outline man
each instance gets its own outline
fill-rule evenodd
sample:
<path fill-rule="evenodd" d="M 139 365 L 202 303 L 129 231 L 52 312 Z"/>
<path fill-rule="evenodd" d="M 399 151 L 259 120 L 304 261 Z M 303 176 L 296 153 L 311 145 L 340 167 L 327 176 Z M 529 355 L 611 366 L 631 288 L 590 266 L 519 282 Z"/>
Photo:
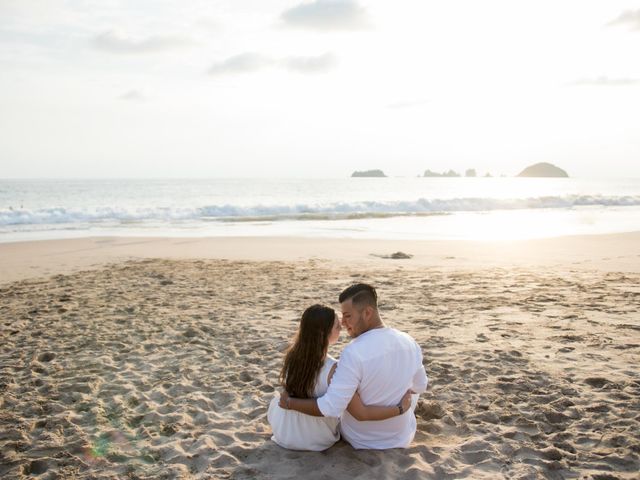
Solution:
<path fill-rule="evenodd" d="M 412 337 L 395 329 L 386 327 L 380 317 L 377 304 L 377 293 L 373 286 L 363 283 L 352 285 L 339 295 L 342 313 L 342 325 L 353 339 L 343 350 L 335 374 L 325 395 L 317 399 L 301 399 L 288 397 L 285 393 L 281 398 L 279 406 L 316 416 L 341 417 L 340 429 L 344 439 L 357 449 L 407 448 L 415 436 L 416 422 L 414 411 L 418 395 L 413 395 L 411 408 L 405 413 L 399 402 L 408 389 L 418 394 L 426 390 L 428 380 L 423 366 L 421 349 Z M 364 405 L 398 405 L 399 415 L 385 420 L 377 421 L 359 421 L 345 410 L 357 390 Z"/>

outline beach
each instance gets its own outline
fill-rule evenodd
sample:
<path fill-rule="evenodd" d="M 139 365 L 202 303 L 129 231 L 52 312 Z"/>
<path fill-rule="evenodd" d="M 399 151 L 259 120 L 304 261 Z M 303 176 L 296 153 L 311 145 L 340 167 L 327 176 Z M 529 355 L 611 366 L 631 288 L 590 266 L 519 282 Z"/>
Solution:
<path fill-rule="evenodd" d="M 639 2 L 530 2 L 525 10 L 516 2 L 394 2 L 347 0 L 302 0 L 246 2 L 0 1 L 0 160 L 0 480 L 390 480 L 640 480 L 640 79 L 635 62 L 640 28 Z M 386 403 L 372 415 L 415 415 L 417 430 L 407 449 L 356 450 L 344 438 L 323 452 L 287 451 L 273 442 L 267 407 L 282 393 L 281 366 L 307 308 L 319 304 L 333 308 L 342 320 L 340 293 L 361 282 L 377 288 L 377 311 L 370 292 L 346 301 L 341 338 L 334 321 L 328 354 L 339 361 L 334 391 L 350 396 L 356 371 L 361 400 Z M 429 383 L 405 412 L 402 395 L 415 368 L 401 366 L 410 354 L 419 368 L 419 349 L 404 334 L 418 342 Z M 406 445 L 406 435 L 385 436 L 410 417 L 367 426 L 377 445 Z M 367 348 L 352 344 L 347 332 L 377 335 L 379 317 L 400 348 L 382 340 Z M 330 325 L 331 312 L 323 311 L 321 339 Z M 313 402 L 293 401 L 290 407 L 313 408 Z M 311 358 L 313 346 L 304 345 L 300 358 Z M 301 368 L 305 386 L 313 373 Z"/>
<path fill-rule="evenodd" d="M 175 238 L 103 237 L 0 243 L 0 309 L 2 321 L 0 359 L 0 476 L 4 478 L 176 478 L 310 478 L 314 479 L 427 478 L 554 478 L 637 479 L 640 461 L 640 232 L 500 242 L 272 237 Z M 411 448 L 385 451 L 356 451 L 343 441 L 322 453 L 286 451 L 271 441 L 266 409 L 277 388 L 282 356 L 305 307 L 320 302 L 338 309 L 337 296 L 347 286 L 360 280 L 377 286 L 383 322 L 411 334 L 422 347 L 429 385 L 416 410 L 418 429 Z M 337 358 L 348 340 L 344 334 L 330 353 Z M 409 258 L 392 258 L 400 251 Z"/>

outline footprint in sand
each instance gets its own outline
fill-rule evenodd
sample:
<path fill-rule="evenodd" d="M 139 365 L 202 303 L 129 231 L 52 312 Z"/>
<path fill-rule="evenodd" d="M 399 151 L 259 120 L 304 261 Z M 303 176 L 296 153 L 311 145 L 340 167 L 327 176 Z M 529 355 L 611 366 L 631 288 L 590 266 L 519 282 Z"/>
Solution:
<path fill-rule="evenodd" d="M 424 420 L 439 419 L 443 418 L 446 414 L 445 410 L 442 407 L 439 403 L 435 402 L 426 402 L 421 400 L 416 407 L 415 412 L 416 415 Z"/>
<path fill-rule="evenodd" d="M 55 353 L 51 352 L 46 352 L 41 354 L 36 358 L 40 362 L 48 362 L 52 361 L 56 357 Z"/>
<path fill-rule="evenodd" d="M 23 473 L 26 475 L 39 475 L 45 473 L 49 469 L 49 465 L 47 461 L 43 460 L 36 460 L 31 462 L 23 467 Z"/>
<path fill-rule="evenodd" d="M 586 383 L 592 387 L 597 388 L 601 388 L 610 382 L 606 379 L 601 377 L 590 377 L 586 379 L 585 380 L 585 384 Z"/>

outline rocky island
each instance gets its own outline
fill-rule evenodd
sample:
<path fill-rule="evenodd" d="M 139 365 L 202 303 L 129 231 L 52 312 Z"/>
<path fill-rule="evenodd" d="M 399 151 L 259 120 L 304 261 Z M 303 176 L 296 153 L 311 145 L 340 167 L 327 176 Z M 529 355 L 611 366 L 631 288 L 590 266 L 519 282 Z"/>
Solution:
<path fill-rule="evenodd" d="M 541 162 L 527 167 L 521 172 L 516 177 L 569 177 L 566 171 L 554 165 L 545 162 Z"/>
<path fill-rule="evenodd" d="M 380 178 L 382 177 L 386 177 L 386 176 L 383 171 L 378 169 L 373 169 L 375 170 L 358 171 L 352 172 L 354 173 L 350 176 L 353 177 L 376 177 Z"/>
<path fill-rule="evenodd" d="M 424 172 L 424 177 L 460 177 L 460 174 L 450 169 L 449 171 L 441 173 L 434 172 L 428 169 Z"/>

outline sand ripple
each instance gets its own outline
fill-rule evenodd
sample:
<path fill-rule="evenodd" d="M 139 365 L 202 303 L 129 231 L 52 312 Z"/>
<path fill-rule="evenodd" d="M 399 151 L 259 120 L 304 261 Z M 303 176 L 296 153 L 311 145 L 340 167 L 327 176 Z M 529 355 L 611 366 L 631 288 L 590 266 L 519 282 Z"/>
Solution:
<path fill-rule="evenodd" d="M 354 275 L 328 262 L 259 262 L 147 260 L 41 280 L 15 282 L 0 289 L 1 334 L 0 365 L 0 477 L 9 478 L 295 478 L 557 478 L 636 478 L 640 465 L 640 290 L 640 277 L 630 274 L 524 269 L 453 271 L 393 266 L 365 269 Z M 388 324 L 410 332 L 423 347 L 431 387 L 417 406 L 418 432 L 411 449 L 384 452 L 355 451 L 342 441 L 323 454 L 280 450 L 271 440 L 265 412 L 275 388 L 283 349 L 296 327 L 296 318 L 305 306 L 318 301 L 334 305 L 338 291 L 358 278 L 380 285 L 382 315 Z"/>

